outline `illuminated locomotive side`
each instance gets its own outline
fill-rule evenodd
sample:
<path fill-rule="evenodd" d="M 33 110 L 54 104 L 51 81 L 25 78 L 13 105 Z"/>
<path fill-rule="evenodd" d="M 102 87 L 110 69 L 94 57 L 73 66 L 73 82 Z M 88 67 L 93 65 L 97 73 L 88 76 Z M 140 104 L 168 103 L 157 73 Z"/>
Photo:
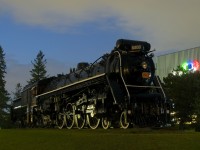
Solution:
<path fill-rule="evenodd" d="M 45 84 L 40 84 L 45 81 L 40 81 L 30 89 L 35 93 L 31 102 L 28 103 L 30 109 L 27 113 L 27 123 L 39 126 L 57 125 L 60 129 L 65 126 L 69 129 L 76 127 L 81 129 L 87 126 L 95 130 L 101 124 L 104 129 L 117 125 L 123 128 L 127 128 L 131 125 L 142 126 L 162 126 L 168 124 L 169 109 L 167 99 L 160 83 L 159 79 L 155 74 L 155 67 L 152 58 L 153 56 L 150 50 L 150 44 L 146 42 L 120 39 L 116 42 L 116 46 L 110 54 L 103 55 L 92 64 L 84 63 L 79 63 L 79 64 L 76 70 L 72 70 L 69 74 L 60 76 L 56 78 L 52 78 Z"/>

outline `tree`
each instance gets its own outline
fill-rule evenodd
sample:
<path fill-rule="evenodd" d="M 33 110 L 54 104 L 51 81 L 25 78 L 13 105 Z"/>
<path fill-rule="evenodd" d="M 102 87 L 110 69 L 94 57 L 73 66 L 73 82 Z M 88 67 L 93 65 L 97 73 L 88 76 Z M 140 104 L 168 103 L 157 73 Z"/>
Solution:
<path fill-rule="evenodd" d="M 0 127 L 6 124 L 5 123 L 7 120 L 8 122 L 8 107 L 9 109 L 7 102 L 8 104 L 9 99 L 9 95 L 5 88 L 6 81 L 4 80 L 6 72 L 6 68 L 5 55 L 3 50 L 1 46 L 0 47 Z"/>
<path fill-rule="evenodd" d="M 46 72 L 47 74 L 46 68 L 46 64 L 47 62 L 45 58 L 44 60 L 44 56 L 45 56 L 41 50 L 40 50 L 38 54 L 37 55 L 36 60 L 35 58 L 33 63 L 32 61 L 33 68 L 30 72 L 32 77 L 29 82 L 29 83 L 33 83 L 43 79 L 47 77 Z"/>
<path fill-rule="evenodd" d="M 200 117 L 200 112 L 198 112 L 200 108 L 200 72 L 198 71 L 193 72 L 191 71 L 186 71 L 184 70 L 180 67 L 179 67 L 175 70 L 175 74 L 170 73 L 167 77 L 163 79 L 165 84 L 167 94 L 168 94 L 175 104 L 176 117 L 179 118 L 180 118 L 180 123 L 179 125 L 180 129 L 184 129 L 184 123 L 188 121 L 191 121 L 191 116 L 195 114 L 197 114 L 198 117 Z"/>
<path fill-rule="evenodd" d="M 15 90 L 15 91 L 14 93 L 13 91 L 14 99 L 20 98 L 21 97 L 22 87 L 20 83 L 17 83 Z"/>

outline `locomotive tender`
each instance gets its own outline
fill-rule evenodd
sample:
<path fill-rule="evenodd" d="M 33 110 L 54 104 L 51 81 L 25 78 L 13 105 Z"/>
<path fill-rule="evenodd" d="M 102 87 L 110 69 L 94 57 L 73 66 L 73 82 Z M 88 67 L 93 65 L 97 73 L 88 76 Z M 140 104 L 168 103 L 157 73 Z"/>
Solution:
<path fill-rule="evenodd" d="M 69 129 L 74 127 L 80 129 L 85 127 L 89 127 L 95 129 L 101 125 L 104 129 L 108 129 L 111 126 L 119 126 L 125 129 L 131 126 L 144 127 L 164 126 L 169 123 L 169 103 L 163 90 L 159 77 L 155 75 L 155 67 L 152 59 L 153 55 L 148 42 L 120 39 L 116 41 L 116 45 L 110 53 L 104 55 L 91 64 L 85 63 L 79 63 L 76 69 L 71 70 L 69 74 L 52 77 L 45 79 L 33 84 L 27 85 L 21 94 L 21 97 L 13 102 L 12 116 L 13 122 L 17 122 L 23 125 L 37 126 L 42 127 L 55 125 L 61 129 L 65 126 Z"/>

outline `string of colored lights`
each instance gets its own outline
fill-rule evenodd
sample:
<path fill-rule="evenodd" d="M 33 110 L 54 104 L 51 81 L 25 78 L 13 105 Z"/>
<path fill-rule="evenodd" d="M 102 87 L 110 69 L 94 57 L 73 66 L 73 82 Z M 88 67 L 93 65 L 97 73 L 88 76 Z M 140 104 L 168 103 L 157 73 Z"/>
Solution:
<path fill-rule="evenodd" d="M 198 60 L 194 60 L 192 61 L 188 61 L 183 63 L 181 66 L 185 71 L 191 71 L 189 70 L 195 71 L 200 70 L 200 62 Z"/>

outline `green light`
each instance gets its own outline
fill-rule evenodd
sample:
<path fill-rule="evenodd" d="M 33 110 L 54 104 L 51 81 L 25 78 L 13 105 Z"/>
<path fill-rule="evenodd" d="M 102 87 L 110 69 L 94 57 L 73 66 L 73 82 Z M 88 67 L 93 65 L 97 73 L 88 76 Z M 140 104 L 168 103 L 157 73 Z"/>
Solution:
<path fill-rule="evenodd" d="M 188 70 L 188 63 L 186 62 L 185 61 L 182 65 L 182 67 L 184 70 Z"/>

